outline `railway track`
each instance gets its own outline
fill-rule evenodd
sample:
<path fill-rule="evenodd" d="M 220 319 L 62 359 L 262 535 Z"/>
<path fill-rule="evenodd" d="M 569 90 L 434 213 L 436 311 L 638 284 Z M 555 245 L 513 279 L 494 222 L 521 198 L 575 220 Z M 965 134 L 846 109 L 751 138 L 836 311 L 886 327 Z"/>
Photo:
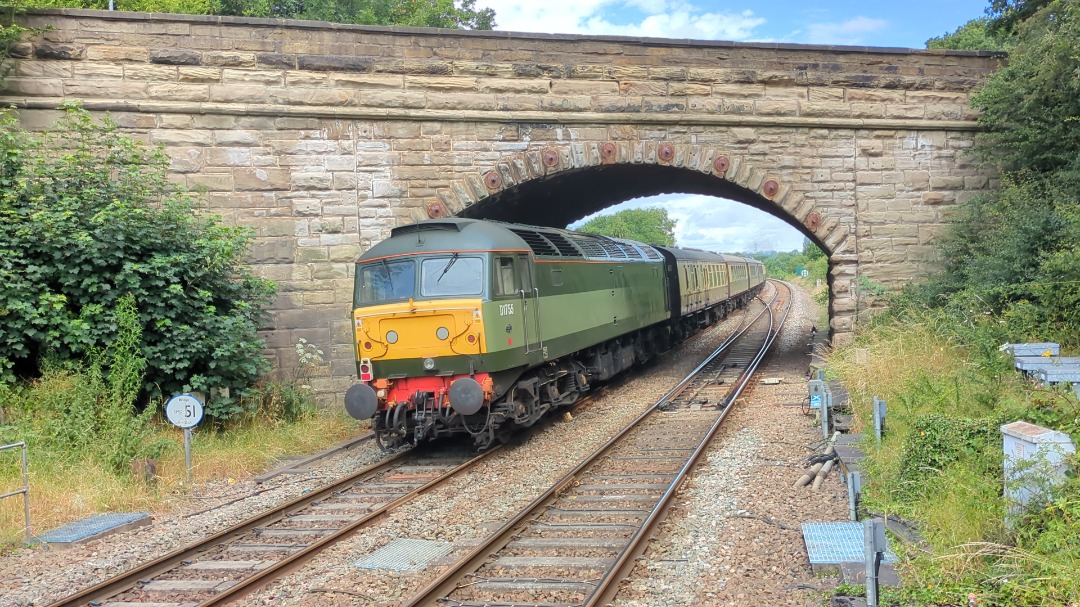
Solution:
<path fill-rule="evenodd" d="M 786 303 L 777 295 L 742 332 L 725 342 L 687 378 L 488 539 L 408 602 L 405 607 L 444 605 L 459 607 L 509 607 L 516 605 L 559 607 L 607 605 L 615 596 L 621 580 L 628 576 L 683 481 L 703 453 L 782 327 L 789 307 L 776 314 L 772 304 Z M 782 283 L 776 283 L 778 290 L 788 290 Z"/>
<path fill-rule="evenodd" d="M 324 549 L 384 517 L 389 512 L 458 475 L 499 450 L 497 446 L 479 455 L 464 447 L 441 447 L 437 449 L 417 449 L 399 453 L 338 481 L 141 566 L 54 603 L 48 607 L 103 606 L 123 607 L 158 606 L 165 604 L 210 607 L 236 600 L 295 570 Z M 749 353 L 734 354 L 738 349 L 731 347 L 734 335 L 716 350 L 731 350 L 732 359 L 709 372 L 704 362 L 696 375 L 671 392 L 662 404 L 664 410 L 679 408 L 715 416 L 722 397 L 713 389 L 735 379 L 738 366 L 747 364 Z M 651 461 L 659 467 L 656 472 L 639 473 L 632 482 L 622 482 L 625 503 L 644 503 L 635 485 L 645 485 L 644 496 L 648 496 L 651 488 L 671 484 L 672 478 L 659 463 L 668 458 L 664 453 L 685 451 L 688 432 L 672 426 L 663 442 L 653 444 L 654 454 L 637 459 L 638 465 Z M 620 488 L 619 484 L 581 489 L 593 495 L 580 498 L 578 504 L 596 503 L 611 504 L 610 490 Z M 579 540 L 569 537 L 554 537 L 535 546 L 564 555 L 562 549 Z M 616 544 L 611 538 L 601 538 L 583 546 L 599 546 L 610 552 Z M 558 559 L 581 566 L 593 562 Z M 370 434 L 355 438 L 352 443 L 370 439 Z M 335 451 L 330 450 L 307 459 L 314 460 Z M 625 523 L 615 522 L 614 528 L 627 528 Z M 294 464 L 301 467 L 312 463 L 305 460 Z M 574 409 L 592 399 L 581 400 Z"/>
<path fill-rule="evenodd" d="M 258 515 L 223 531 L 54 603 L 49 607 L 72 607 L 84 605 L 147 606 L 159 607 L 162 603 L 198 605 L 205 607 L 224 604 L 256 590 L 275 578 L 293 571 L 326 547 L 379 520 L 392 510 L 461 473 L 499 449 L 495 448 L 478 455 L 462 445 L 438 449 L 416 449 L 398 454 L 329 485 Z"/>

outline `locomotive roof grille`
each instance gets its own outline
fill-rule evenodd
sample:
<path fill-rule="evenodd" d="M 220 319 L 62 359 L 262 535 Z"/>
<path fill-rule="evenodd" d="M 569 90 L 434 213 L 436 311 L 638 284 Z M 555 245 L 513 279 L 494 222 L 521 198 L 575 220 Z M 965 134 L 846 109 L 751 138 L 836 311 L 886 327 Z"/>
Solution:
<path fill-rule="evenodd" d="M 526 242 L 536 255 L 541 256 L 561 256 L 559 249 L 541 233 L 517 228 L 508 228 L 514 233 L 520 237 Z"/>
<path fill-rule="evenodd" d="M 595 238 L 587 237 L 574 236 L 573 240 L 584 253 L 585 256 L 591 258 L 599 258 L 608 257 L 608 255 L 604 248 L 599 244 Z"/>
<path fill-rule="evenodd" d="M 644 256 L 638 247 L 633 243 L 617 240 L 615 242 L 624 253 L 627 258 L 632 259 L 644 259 Z"/>
<path fill-rule="evenodd" d="M 618 243 L 606 238 L 598 239 L 599 243 L 606 251 L 609 257 L 616 258 L 620 258 L 624 259 L 628 257 L 625 251 Z"/>
<path fill-rule="evenodd" d="M 562 233 L 552 232 L 546 232 L 542 234 L 558 249 L 560 255 L 574 257 L 583 257 L 582 252 L 569 240 Z"/>

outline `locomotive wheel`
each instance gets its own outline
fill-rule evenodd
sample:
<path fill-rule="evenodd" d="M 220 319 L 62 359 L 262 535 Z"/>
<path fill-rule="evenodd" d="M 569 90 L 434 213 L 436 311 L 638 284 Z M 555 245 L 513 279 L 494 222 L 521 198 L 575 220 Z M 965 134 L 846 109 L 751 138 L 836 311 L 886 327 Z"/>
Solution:
<path fill-rule="evenodd" d="M 380 450 L 385 451 L 390 451 L 402 445 L 402 438 L 399 436 L 395 436 L 381 430 L 375 430 L 375 441 Z"/>

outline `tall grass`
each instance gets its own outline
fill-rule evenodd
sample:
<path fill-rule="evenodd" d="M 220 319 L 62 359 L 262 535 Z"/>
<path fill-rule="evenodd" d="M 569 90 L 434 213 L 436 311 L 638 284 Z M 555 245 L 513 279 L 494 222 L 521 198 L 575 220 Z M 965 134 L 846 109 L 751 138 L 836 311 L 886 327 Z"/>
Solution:
<path fill-rule="evenodd" d="M 1056 490 L 1054 501 L 1030 513 L 1011 529 L 1004 526 L 1003 459 L 1000 424 L 1022 419 L 1072 433 L 1075 440 L 1080 438 L 1080 404 L 1072 393 L 1042 389 L 1024 380 L 998 350 L 1000 332 L 993 318 L 954 317 L 945 311 L 903 307 L 876 320 L 849 345 L 830 354 L 829 371 L 843 381 L 851 395 L 858 429 L 872 427 L 871 401 L 875 395 L 887 401 L 885 435 L 879 447 L 872 439 L 865 442 L 868 483 L 864 496 L 865 507 L 877 513 L 896 514 L 916 524 L 927 543 L 927 552 L 908 546 L 904 564 L 905 588 L 887 595 L 898 604 L 966 604 L 967 594 L 974 594 L 980 605 L 1066 605 L 1080 600 L 1080 482 L 1071 480 Z"/>
<path fill-rule="evenodd" d="M 81 367 L 49 365 L 35 382 L 0 386 L 0 445 L 22 441 L 28 444 L 32 531 L 37 533 L 93 514 L 108 511 L 164 511 L 188 493 L 181 431 L 160 418 L 161 403 L 152 402 L 139 409 L 135 407 L 145 362 L 138 351 L 139 331 L 133 299 L 124 297 L 114 312 L 120 335 L 106 351 L 93 353 Z M 310 452 L 357 433 L 357 423 L 340 411 L 336 415 L 316 412 L 304 383 L 310 366 L 318 363 L 321 353 L 308 344 L 299 344 L 301 369 L 279 381 L 264 381 L 250 395 L 250 414 L 226 427 L 203 426 L 195 430 L 193 445 L 193 482 L 203 482 L 224 479 L 242 479 L 266 468 L 282 455 Z M 0 500 L 0 549 L 13 547 L 24 539 L 24 512 L 21 496 Z M 23 485 L 20 451 L 0 451 L 0 493 L 18 490 Z M 155 460 L 157 474 L 149 483 L 133 463 Z"/>
<path fill-rule="evenodd" d="M 165 444 L 157 465 L 157 478 L 149 484 L 129 471 L 118 473 L 103 461 L 30 446 L 29 461 L 32 531 L 38 533 L 100 512 L 165 511 L 186 498 L 191 487 L 186 484 L 182 431 L 161 420 L 154 420 L 152 438 Z M 204 427 L 196 429 L 193 442 L 193 480 L 195 484 L 232 479 L 243 480 L 273 466 L 281 456 L 309 453 L 357 434 L 357 423 L 343 414 L 321 413 L 286 424 L 269 419 L 249 422 L 222 433 Z M 12 547 L 24 540 L 24 514 L 21 496 L 0 500 L 0 546 Z M 20 453 L 0 455 L 0 494 L 22 487 Z"/>

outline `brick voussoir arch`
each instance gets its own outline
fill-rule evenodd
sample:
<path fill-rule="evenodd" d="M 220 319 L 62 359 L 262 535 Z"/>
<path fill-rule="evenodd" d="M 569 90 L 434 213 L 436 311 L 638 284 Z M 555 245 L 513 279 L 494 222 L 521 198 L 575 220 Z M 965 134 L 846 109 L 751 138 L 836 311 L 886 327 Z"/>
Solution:
<path fill-rule="evenodd" d="M 539 148 L 507 155 L 492 166 L 480 169 L 438 191 L 436 197 L 413 215 L 414 221 L 456 215 L 484 199 L 536 179 L 554 176 L 561 172 L 618 164 L 667 166 L 700 172 L 728 182 L 757 197 L 763 204 L 777 207 L 777 214 L 798 225 L 829 253 L 845 251 L 852 232 L 847 223 L 835 217 L 824 217 L 812 202 L 806 199 L 774 171 L 758 166 L 743 156 L 733 155 L 718 147 L 649 140 L 635 141 L 580 142 Z"/>

